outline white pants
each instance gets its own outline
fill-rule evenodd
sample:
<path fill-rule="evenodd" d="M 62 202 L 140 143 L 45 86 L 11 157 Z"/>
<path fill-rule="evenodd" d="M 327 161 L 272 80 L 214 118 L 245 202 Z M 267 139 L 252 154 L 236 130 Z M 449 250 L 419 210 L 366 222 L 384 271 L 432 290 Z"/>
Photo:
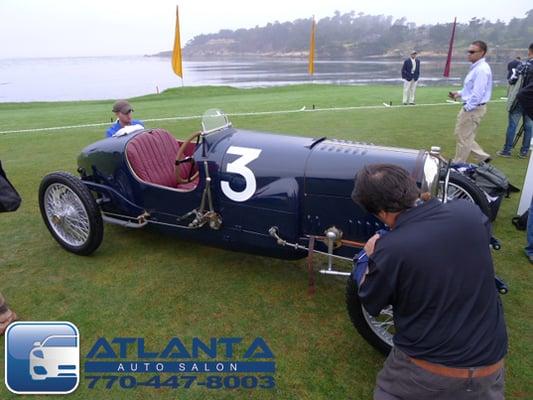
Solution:
<path fill-rule="evenodd" d="M 403 102 L 404 104 L 409 103 L 415 103 L 415 94 L 417 83 L 418 82 L 413 79 L 410 81 L 404 80 L 403 97 Z"/>

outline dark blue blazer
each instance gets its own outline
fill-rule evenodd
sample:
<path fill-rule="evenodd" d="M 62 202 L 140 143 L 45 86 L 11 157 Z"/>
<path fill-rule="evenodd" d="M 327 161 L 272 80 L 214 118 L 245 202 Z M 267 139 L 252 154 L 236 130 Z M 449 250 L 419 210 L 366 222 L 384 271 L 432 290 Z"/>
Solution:
<path fill-rule="evenodd" d="M 404 61 L 403 66 L 401 71 L 402 77 L 402 79 L 409 81 L 413 80 L 413 78 L 416 82 L 419 78 L 420 72 L 420 60 L 416 57 L 415 62 L 416 65 L 414 74 L 412 73 L 411 72 L 412 68 L 411 59 L 409 58 Z"/>

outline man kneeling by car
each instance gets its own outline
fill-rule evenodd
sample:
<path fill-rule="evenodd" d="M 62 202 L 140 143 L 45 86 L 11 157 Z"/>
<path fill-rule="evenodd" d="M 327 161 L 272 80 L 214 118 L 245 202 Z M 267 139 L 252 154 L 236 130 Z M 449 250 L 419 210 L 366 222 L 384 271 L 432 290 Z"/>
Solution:
<path fill-rule="evenodd" d="M 415 182 L 402 167 L 386 164 L 375 164 L 363 168 L 356 176 L 353 200 L 392 229 L 385 236 L 374 235 L 364 247 L 369 259 L 368 267 L 359 282 L 359 295 L 362 303 L 370 314 L 377 315 L 388 305 L 392 305 L 396 330 L 393 340 L 394 346 L 376 380 L 374 399 L 455 399 L 504 399 L 504 378 L 503 359 L 507 352 L 507 336 L 502 305 L 494 285 L 494 272 L 489 246 L 491 234 L 489 220 L 475 204 L 462 200 L 455 200 L 444 204 L 435 199 L 422 202 Z"/>

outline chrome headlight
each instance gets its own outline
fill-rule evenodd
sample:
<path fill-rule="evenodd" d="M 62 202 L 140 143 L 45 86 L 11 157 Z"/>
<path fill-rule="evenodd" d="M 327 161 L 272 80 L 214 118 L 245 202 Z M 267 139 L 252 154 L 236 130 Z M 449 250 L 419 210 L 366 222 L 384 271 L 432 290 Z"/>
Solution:
<path fill-rule="evenodd" d="M 440 148 L 436 147 L 432 147 L 430 152 L 426 152 L 426 157 L 423 168 L 423 176 L 421 186 L 421 192 L 429 192 L 433 197 L 437 196 L 438 189 L 439 183 L 439 174 L 441 165 L 440 152 Z"/>

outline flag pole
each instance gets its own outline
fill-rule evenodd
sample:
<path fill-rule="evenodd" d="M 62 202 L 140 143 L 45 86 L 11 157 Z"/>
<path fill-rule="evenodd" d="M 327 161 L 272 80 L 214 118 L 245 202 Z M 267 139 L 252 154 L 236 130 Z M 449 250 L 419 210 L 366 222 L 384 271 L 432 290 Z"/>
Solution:
<path fill-rule="evenodd" d="M 313 14 L 312 21 L 311 29 L 310 42 L 309 52 L 308 69 L 308 73 L 312 78 L 314 74 L 314 68 L 315 48 L 315 44 L 316 28 L 315 17 Z"/>

